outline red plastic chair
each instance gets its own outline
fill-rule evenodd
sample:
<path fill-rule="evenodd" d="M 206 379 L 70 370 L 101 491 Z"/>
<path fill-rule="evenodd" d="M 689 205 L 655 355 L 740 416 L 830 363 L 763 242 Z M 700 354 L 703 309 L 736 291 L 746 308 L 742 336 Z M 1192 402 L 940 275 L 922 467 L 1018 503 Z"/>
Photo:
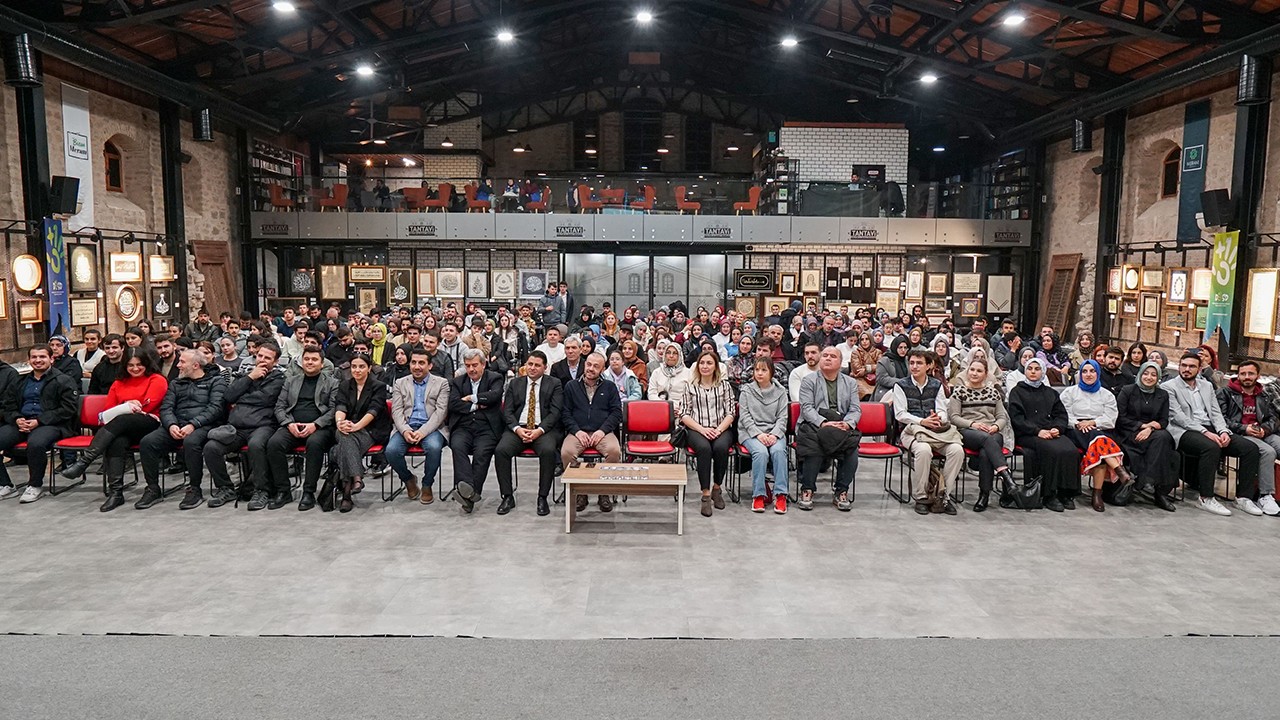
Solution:
<path fill-rule="evenodd" d="M 428 198 L 428 189 L 421 187 L 407 187 L 402 190 L 406 210 L 413 211 L 425 211 Z"/>
<path fill-rule="evenodd" d="M 488 200 L 476 200 L 477 187 L 473 184 L 468 183 L 464 188 L 467 208 L 467 212 L 479 211 L 486 212 L 492 209 L 492 203 Z"/>
<path fill-rule="evenodd" d="M 585 213 L 589 211 L 600 211 L 604 206 L 604 202 L 592 199 L 592 188 L 584 184 L 578 186 L 578 189 L 580 213 Z"/>
<path fill-rule="evenodd" d="M 895 491 L 891 484 L 891 471 L 895 464 L 893 460 L 905 456 L 902 448 L 888 441 L 891 429 L 887 405 L 879 402 L 864 402 L 860 405 L 861 413 L 857 427 L 863 438 L 859 445 L 858 458 L 877 459 L 885 461 L 884 490 L 901 503 L 906 503 L 906 493 L 902 487 L 905 476 L 904 468 L 899 468 L 899 489 Z M 867 436 L 884 438 L 878 441 L 866 441 Z"/>
<path fill-rule="evenodd" d="M 646 211 L 651 211 L 655 208 L 656 198 L 656 193 L 655 188 L 651 185 L 644 185 L 644 200 L 635 200 L 630 203 L 631 208 Z"/>
<path fill-rule="evenodd" d="M 549 186 L 543 186 L 540 200 L 526 203 L 525 208 L 527 212 L 544 213 L 550 208 L 551 190 Z"/>
<path fill-rule="evenodd" d="M 701 202 L 686 200 L 686 186 L 677 186 L 674 191 L 676 206 L 681 215 L 687 210 L 692 212 L 697 215 L 701 209 Z"/>
<path fill-rule="evenodd" d="M 269 198 L 270 206 L 272 211 L 280 210 L 291 211 L 295 208 L 295 204 L 293 200 L 285 197 L 283 187 L 278 184 L 269 184 Z"/>
<path fill-rule="evenodd" d="M 747 201 L 734 203 L 735 215 L 739 214 L 743 211 L 749 211 L 754 215 L 758 215 L 758 210 L 761 188 L 757 186 L 753 186 L 749 188 Z"/>
<path fill-rule="evenodd" d="M 651 458 L 678 457 L 679 450 L 667 441 L 631 440 L 632 434 L 671 434 L 675 429 L 674 408 L 670 402 L 657 400 L 634 400 L 623 405 L 624 415 L 623 421 L 624 433 L 623 452 L 624 460 L 630 461 L 636 458 Z"/>
<path fill-rule="evenodd" d="M 421 201 L 421 207 L 427 212 L 434 208 L 438 208 L 443 212 L 447 212 L 451 203 L 454 190 L 453 184 L 448 183 L 441 183 L 437 189 L 437 199 L 425 199 Z"/>
<path fill-rule="evenodd" d="M 335 208 L 340 212 L 345 211 L 346 206 L 349 194 L 349 186 L 345 184 L 337 184 L 333 186 L 332 196 L 318 200 L 317 204 L 322 212 L 327 208 Z"/>

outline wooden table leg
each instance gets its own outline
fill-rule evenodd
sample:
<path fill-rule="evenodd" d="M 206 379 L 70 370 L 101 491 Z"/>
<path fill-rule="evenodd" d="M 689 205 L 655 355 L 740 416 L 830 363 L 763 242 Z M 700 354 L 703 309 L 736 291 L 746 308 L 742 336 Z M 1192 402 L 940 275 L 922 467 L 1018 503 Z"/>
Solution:
<path fill-rule="evenodd" d="M 684 515 L 685 489 L 683 485 L 678 488 L 678 535 L 683 535 Z"/>
<path fill-rule="evenodd" d="M 576 506 L 576 502 L 572 502 L 573 498 L 570 497 L 566 488 L 565 503 L 565 529 L 567 534 L 572 533 L 572 528 Z"/>

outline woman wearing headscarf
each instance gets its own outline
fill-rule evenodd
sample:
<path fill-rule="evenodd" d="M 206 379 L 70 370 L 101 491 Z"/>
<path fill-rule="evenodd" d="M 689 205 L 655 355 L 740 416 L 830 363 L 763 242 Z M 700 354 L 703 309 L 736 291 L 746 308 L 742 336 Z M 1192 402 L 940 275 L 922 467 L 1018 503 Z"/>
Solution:
<path fill-rule="evenodd" d="M 1066 385 L 1071 379 L 1071 363 L 1066 354 L 1061 350 L 1057 335 L 1047 333 L 1041 337 L 1041 349 L 1036 353 L 1036 357 L 1043 361 L 1049 384 L 1056 386 Z"/>
<path fill-rule="evenodd" d="M 906 335 L 909 342 L 909 350 L 921 349 L 925 350 L 929 349 L 924 346 L 922 329 L 918 326 L 912 326 Z"/>
<path fill-rule="evenodd" d="M 989 374 L 990 366 L 986 359 L 980 356 L 972 359 L 967 366 L 963 381 L 956 386 L 948 402 L 948 415 L 952 423 L 962 433 L 964 448 L 978 452 L 979 496 L 973 507 L 974 512 L 982 512 L 987 508 L 994 478 L 999 478 L 1002 486 L 1002 495 L 1014 503 L 1021 499 L 1015 492 L 1005 453 L 1013 449 L 1013 436 L 1003 394 Z"/>
<path fill-rule="evenodd" d="M 994 385 L 1002 387 L 1003 379 L 1003 372 L 995 362 L 985 341 L 980 341 L 967 351 L 962 362 L 962 366 L 967 371 L 968 366 L 977 359 L 987 366 L 987 381 Z M 962 373 L 956 384 L 963 382 L 966 373 Z"/>
<path fill-rule="evenodd" d="M 743 385 L 751 383 L 754 377 L 754 339 L 749 335 L 743 335 L 737 342 L 735 355 L 727 362 L 728 379 L 736 394 Z"/>
<path fill-rule="evenodd" d="M 871 331 L 871 336 L 872 344 L 875 349 L 879 350 L 882 355 L 888 352 L 888 348 L 884 342 L 884 331 L 878 327 Z"/>
<path fill-rule="evenodd" d="M 1159 363 L 1149 360 L 1140 367 L 1135 383 L 1122 388 L 1116 401 L 1118 410 L 1117 429 L 1121 446 L 1133 470 L 1139 492 L 1151 492 L 1155 506 L 1172 513 L 1176 509 L 1168 496 L 1178 482 L 1178 464 L 1179 458 L 1173 438 L 1167 429 L 1170 415 L 1169 395 L 1160 385 L 1164 374 Z"/>
<path fill-rule="evenodd" d="M 1027 478 L 1041 477 L 1041 497 L 1045 508 L 1055 512 L 1075 508 L 1073 497 L 1079 492 L 1079 454 L 1075 444 L 1065 436 L 1071 428 L 1067 413 L 1057 391 L 1048 386 L 1044 381 L 1044 362 L 1032 356 L 1024 367 L 1025 377 L 1010 391 L 1008 409 L 1017 445 L 1021 446 L 1026 465 L 1025 473 Z"/>
<path fill-rule="evenodd" d="M 944 393 L 949 397 L 952 391 L 952 384 L 958 382 L 964 370 L 956 353 L 952 351 L 946 336 L 938 336 L 933 342 L 931 346 L 936 359 L 933 370 L 931 374 L 941 382 Z"/>
<path fill-rule="evenodd" d="M 633 327 L 633 339 L 637 342 L 640 352 L 641 357 L 645 357 L 647 351 L 653 341 L 652 332 L 647 324 L 643 321 L 637 321 Z"/>
<path fill-rule="evenodd" d="M 393 385 L 399 379 L 410 375 L 409 360 L 410 349 L 403 346 L 396 348 L 393 352 L 392 361 L 385 366 L 386 371 L 383 377 L 386 385 Z"/>
<path fill-rule="evenodd" d="M 872 397 L 872 401 L 880 401 L 893 387 L 899 379 L 909 377 L 906 360 L 909 349 L 909 343 L 906 336 L 898 336 L 893 340 L 889 352 L 882 356 L 877 364 L 875 390 Z"/>
<path fill-rule="evenodd" d="M 1167 357 L 1164 352 L 1153 348 L 1148 354 L 1148 362 L 1154 363 L 1160 371 L 1161 381 L 1170 379 L 1178 375 L 1176 368 L 1170 368 Z"/>
<path fill-rule="evenodd" d="M 872 344 L 872 334 L 864 331 L 860 334 L 858 343 L 853 352 L 850 361 L 850 373 L 857 380 L 860 400 L 867 400 L 875 391 L 877 367 L 883 353 Z"/>
<path fill-rule="evenodd" d="M 1116 397 L 1101 385 L 1101 367 L 1094 360 L 1087 360 L 1081 366 L 1077 384 L 1062 391 L 1061 400 L 1067 412 L 1070 425 L 1066 435 L 1084 454 L 1080 461 L 1080 474 L 1090 475 L 1092 479 L 1092 508 L 1099 512 L 1105 511 L 1104 484 L 1112 484 L 1108 490 L 1114 497 L 1115 481 L 1127 486 L 1133 478 L 1123 466 L 1123 450 L 1109 434 L 1115 430 L 1118 410 Z"/>
<path fill-rule="evenodd" d="M 1006 395 L 1011 394 L 1013 389 L 1026 378 L 1025 371 L 1026 365 L 1030 360 L 1035 359 L 1035 350 L 1030 347 L 1023 347 L 1019 353 L 1019 357 L 1016 369 L 1007 371 L 1004 377 Z M 1042 362 L 1041 366 L 1042 370 L 1044 366 Z"/>
<path fill-rule="evenodd" d="M 1135 378 L 1140 367 L 1147 360 L 1148 352 L 1147 346 L 1140 342 L 1135 342 L 1129 346 L 1125 361 L 1121 364 L 1120 372 L 1132 381 Z"/>
<path fill-rule="evenodd" d="M 385 365 L 393 360 L 393 346 L 390 350 L 387 343 L 387 327 L 381 323 L 376 323 L 370 326 L 368 339 L 370 344 L 372 363 L 376 365 Z"/>
<path fill-rule="evenodd" d="M 689 376 L 689 370 L 683 363 L 682 353 L 679 347 L 672 342 L 664 346 L 662 361 L 650 378 L 649 398 L 655 400 L 665 400 L 678 407 L 683 397 L 684 385 Z"/>

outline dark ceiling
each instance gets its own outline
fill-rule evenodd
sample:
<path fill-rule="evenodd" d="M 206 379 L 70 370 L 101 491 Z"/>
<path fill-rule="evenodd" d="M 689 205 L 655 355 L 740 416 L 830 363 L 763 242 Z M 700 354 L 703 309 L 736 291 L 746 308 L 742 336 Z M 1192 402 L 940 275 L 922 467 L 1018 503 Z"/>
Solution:
<path fill-rule="evenodd" d="M 664 110 L 705 117 L 734 126 L 761 129 L 785 119 L 854 122 L 905 122 L 914 128 L 992 135 L 1138 78 L 1150 77 L 1229 42 L 1280 24 L 1280 0 L 1025 0 L 1018 2 L 931 0 L 335 0 L 295 0 L 296 12 L 280 12 L 267 0 L 0 0 L 96 47 L 220 93 L 314 139 L 348 143 L 370 114 L 396 124 L 377 123 L 379 134 L 411 137 L 427 124 L 482 117 L 487 135 L 550 124 L 621 108 Z M 637 11 L 652 11 L 652 23 L 637 23 Z M 372 65 L 374 76 L 355 75 L 360 64 Z M 515 33 L 510 43 L 497 40 L 500 28 Z M 788 34 L 800 42 L 789 49 L 779 43 Z M 1014 12 L 1026 17 L 1020 25 L 1005 24 Z M 930 85 L 919 80 L 926 73 L 940 78 Z"/>

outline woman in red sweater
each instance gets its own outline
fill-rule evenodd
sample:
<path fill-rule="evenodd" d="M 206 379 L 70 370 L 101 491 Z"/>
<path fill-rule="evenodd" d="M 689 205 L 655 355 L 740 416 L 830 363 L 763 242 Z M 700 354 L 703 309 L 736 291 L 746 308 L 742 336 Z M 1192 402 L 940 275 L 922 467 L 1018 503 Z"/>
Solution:
<path fill-rule="evenodd" d="M 167 380 L 159 371 L 159 360 L 152 350 L 140 347 L 128 349 L 125 354 L 123 370 L 109 388 L 106 405 L 108 409 L 101 414 L 100 421 L 105 421 L 95 434 L 91 443 L 76 462 L 66 468 L 60 475 L 71 480 L 83 474 L 91 462 L 105 455 L 104 467 L 109 488 L 107 498 L 100 508 L 100 512 L 109 512 L 124 503 L 123 490 L 124 461 L 131 446 L 139 442 L 142 437 L 159 427 L 159 408 L 168 388 Z"/>

